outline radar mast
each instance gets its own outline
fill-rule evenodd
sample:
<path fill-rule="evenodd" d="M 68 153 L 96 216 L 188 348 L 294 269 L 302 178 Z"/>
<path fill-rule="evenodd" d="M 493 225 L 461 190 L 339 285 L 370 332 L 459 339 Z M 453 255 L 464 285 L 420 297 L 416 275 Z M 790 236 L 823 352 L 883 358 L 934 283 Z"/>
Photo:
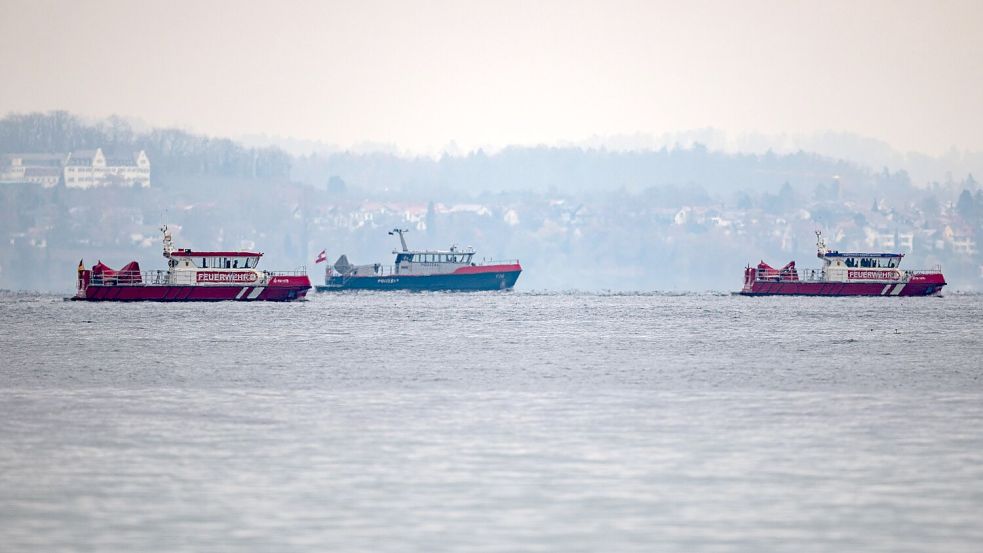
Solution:
<path fill-rule="evenodd" d="M 817 257 L 823 258 L 828 251 L 825 241 L 820 230 L 816 230 L 815 233 L 817 237 Z"/>
<path fill-rule="evenodd" d="M 387 234 L 392 235 L 398 235 L 399 236 L 403 252 L 409 252 L 404 236 L 404 232 L 409 232 L 408 229 L 403 229 L 395 228 Z"/>

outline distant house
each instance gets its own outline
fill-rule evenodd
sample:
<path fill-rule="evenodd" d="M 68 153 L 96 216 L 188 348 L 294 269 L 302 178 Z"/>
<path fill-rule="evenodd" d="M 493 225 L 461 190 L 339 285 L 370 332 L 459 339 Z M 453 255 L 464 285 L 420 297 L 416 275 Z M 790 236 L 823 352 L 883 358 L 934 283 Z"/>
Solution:
<path fill-rule="evenodd" d="M 25 169 L 23 181 L 30 183 L 39 184 L 46 188 L 50 188 L 58 185 L 62 177 L 62 172 L 60 168 L 56 167 L 29 167 Z"/>
<path fill-rule="evenodd" d="M 130 153 L 105 155 L 100 147 L 94 150 L 77 150 L 67 154 L 6 154 L 0 157 L 0 183 L 33 183 L 52 188 L 63 181 L 66 187 L 82 189 L 105 186 L 150 187 L 150 162 L 144 151 Z"/>
<path fill-rule="evenodd" d="M 911 253 L 914 249 L 914 241 L 915 235 L 914 231 L 897 232 L 897 250 L 904 253 Z"/>
<path fill-rule="evenodd" d="M 126 154 L 112 154 L 107 157 L 100 148 L 94 150 L 78 150 L 71 153 L 64 168 L 64 177 L 66 186 L 70 188 L 87 188 L 113 185 L 124 186 L 138 186 L 146 188 L 150 186 L 150 162 L 144 151 Z"/>
<path fill-rule="evenodd" d="M 64 171 L 64 176 L 66 187 L 73 188 L 89 188 L 101 185 L 105 174 L 106 160 L 100 148 L 95 150 L 80 150 L 72 152 L 69 156 Z"/>
<path fill-rule="evenodd" d="M 141 150 L 137 152 L 117 153 L 106 156 L 107 172 L 107 178 L 126 186 L 139 186 L 145 188 L 150 187 L 150 162 L 145 152 Z"/>
<path fill-rule="evenodd" d="M 967 256 L 975 255 L 976 251 L 976 244 L 973 239 L 971 230 L 967 228 L 960 228 L 955 230 L 950 226 L 946 226 L 944 232 L 944 236 L 948 249 L 953 252 Z"/>
<path fill-rule="evenodd" d="M 905 253 L 910 253 L 913 251 L 915 234 L 914 231 L 902 231 L 896 230 L 892 231 L 885 229 L 877 229 L 875 232 L 875 238 L 873 247 L 882 251 L 886 251 Z"/>
<path fill-rule="evenodd" d="M 0 183 L 30 183 L 39 184 L 45 187 L 52 187 L 58 184 L 62 175 L 62 169 L 68 155 L 63 154 L 13 153 L 0 156 Z"/>
<path fill-rule="evenodd" d="M 976 253 L 976 244 L 972 237 L 967 235 L 962 235 L 953 237 L 951 248 L 953 252 L 965 255 L 970 256 Z"/>

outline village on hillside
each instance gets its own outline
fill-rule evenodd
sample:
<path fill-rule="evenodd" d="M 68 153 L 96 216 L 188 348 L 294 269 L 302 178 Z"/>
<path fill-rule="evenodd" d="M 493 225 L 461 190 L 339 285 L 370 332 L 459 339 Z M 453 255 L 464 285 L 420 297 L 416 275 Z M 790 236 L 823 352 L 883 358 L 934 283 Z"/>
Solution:
<path fill-rule="evenodd" d="M 475 246 L 481 257 L 519 257 L 525 267 L 522 288 L 571 290 L 728 290 L 739 286 L 743 267 L 761 260 L 782 265 L 794 259 L 802 269 L 815 265 L 814 231 L 823 230 L 831 247 L 846 251 L 884 251 L 905 253 L 904 267 L 915 269 L 942 267 L 953 291 L 983 291 L 983 257 L 979 247 L 983 226 L 983 191 L 972 175 L 940 182 L 914 184 L 902 171 L 874 171 L 814 156 L 733 156 L 696 148 L 638 154 L 616 154 L 587 150 L 528 149 L 425 160 L 378 154 L 291 158 L 278 151 L 245 148 L 223 139 L 207 139 L 172 130 L 121 141 L 116 134 L 79 129 L 79 147 L 48 152 L 39 150 L 67 132 L 63 130 L 32 140 L 0 136 L 0 197 L 0 288 L 63 291 L 73 286 L 72 271 L 80 259 L 120 264 L 136 259 L 150 269 L 160 262 L 160 225 L 169 224 L 179 244 L 195 248 L 258 249 L 276 266 L 308 267 L 314 277 L 313 256 L 324 248 L 333 259 L 344 253 L 355 262 L 388 262 L 394 244 L 385 232 L 395 227 L 411 229 L 408 237 L 416 247 Z M 32 151 L 12 151 L 14 145 L 26 143 Z"/>

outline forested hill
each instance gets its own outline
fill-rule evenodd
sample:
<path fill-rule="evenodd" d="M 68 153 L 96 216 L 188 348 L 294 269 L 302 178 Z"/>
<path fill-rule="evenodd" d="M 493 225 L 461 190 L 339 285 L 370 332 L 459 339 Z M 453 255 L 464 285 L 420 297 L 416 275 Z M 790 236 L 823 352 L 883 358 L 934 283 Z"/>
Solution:
<path fill-rule="evenodd" d="M 184 175 L 251 178 L 290 177 L 291 157 L 278 148 L 246 148 L 227 138 L 211 138 L 176 129 L 154 129 L 147 132 L 137 132 L 123 118 L 111 117 L 92 125 L 62 110 L 45 113 L 12 114 L 0 119 L 0 153 L 42 153 L 69 152 L 74 150 L 102 148 L 104 152 L 129 152 L 144 149 L 150 159 L 155 176 Z"/>

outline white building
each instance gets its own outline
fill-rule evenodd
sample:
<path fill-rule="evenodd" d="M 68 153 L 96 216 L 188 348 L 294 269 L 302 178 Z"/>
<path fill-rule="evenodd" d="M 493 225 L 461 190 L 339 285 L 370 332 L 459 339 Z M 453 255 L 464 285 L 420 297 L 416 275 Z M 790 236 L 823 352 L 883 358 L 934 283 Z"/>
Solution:
<path fill-rule="evenodd" d="M 99 147 L 95 150 L 81 150 L 72 152 L 68 157 L 64 170 L 65 185 L 70 188 L 87 188 L 111 185 L 150 187 L 150 162 L 143 150 L 132 154 L 114 154 L 107 157 Z"/>
<path fill-rule="evenodd" d="M 150 186 L 150 162 L 144 151 L 115 155 L 105 155 L 100 148 L 95 150 L 79 150 L 66 154 L 6 154 L 0 157 L 0 183 L 33 183 L 48 187 L 53 187 L 63 180 L 67 188 L 88 188 L 114 185 L 131 187 L 138 186 L 146 188 Z"/>
<path fill-rule="evenodd" d="M 114 154 L 107 156 L 106 161 L 107 180 L 126 186 L 139 186 L 145 188 L 150 187 L 150 164 L 149 159 L 143 150 L 122 154 Z"/>
<path fill-rule="evenodd" d="M 54 187 L 60 182 L 62 175 L 62 168 L 67 157 L 65 154 L 27 154 L 13 153 L 0 156 L 0 183 L 30 183 L 39 184 L 45 187 Z"/>

